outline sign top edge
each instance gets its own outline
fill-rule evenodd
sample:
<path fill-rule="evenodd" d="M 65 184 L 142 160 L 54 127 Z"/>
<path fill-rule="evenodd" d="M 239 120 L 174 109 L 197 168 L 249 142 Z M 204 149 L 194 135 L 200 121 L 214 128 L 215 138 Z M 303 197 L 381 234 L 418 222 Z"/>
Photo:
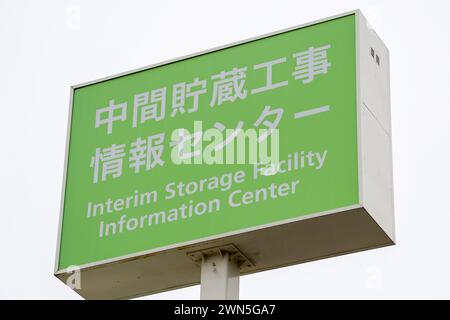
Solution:
<path fill-rule="evenodd" d="M 110 80 L 136 73 L 177 62 L 210 53 L 232 47 L 248 43 L 295 30 L 307 27 L 326 22 L 353 15 L 357 16 L 362 14 L 360 9 L 350 11 L 310 22 L 283 29 L 257 36 L 241 40 L 231 43 L 204 50 L 183 56 L 170 59 L 160 62 L 135 69 L 108 76 L 74 85 L 70 87 L 72 91 L 85 87 Z"/>

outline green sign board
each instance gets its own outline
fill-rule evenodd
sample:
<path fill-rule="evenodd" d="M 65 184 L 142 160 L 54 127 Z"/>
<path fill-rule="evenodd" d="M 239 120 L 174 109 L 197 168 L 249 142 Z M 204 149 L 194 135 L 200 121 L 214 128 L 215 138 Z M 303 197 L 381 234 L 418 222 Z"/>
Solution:
<path fill-rule="evenodd" d="M 184 244 L 260 228 L 309 215 L 359 204 L 356 86 L 355 15 L 349 15 L 329 21 L 217 50 L 73 88 L 70 127 L 58 262 L 58 271 L 73 265 L 84 266 L 179 246 Z M 177 145 L 173 133 L 182 128 L 192 131 L 199 126 L 203 129 L 267 129 L 268 135 L 276 128 L 279 140 L 279 161 L 272 173 L 264 163 L 207 163 L 201 159 L 210 144 L 203 140 L 195 144 L 201 155 L 192 164 L 175 162 L 174 156 Z"/>

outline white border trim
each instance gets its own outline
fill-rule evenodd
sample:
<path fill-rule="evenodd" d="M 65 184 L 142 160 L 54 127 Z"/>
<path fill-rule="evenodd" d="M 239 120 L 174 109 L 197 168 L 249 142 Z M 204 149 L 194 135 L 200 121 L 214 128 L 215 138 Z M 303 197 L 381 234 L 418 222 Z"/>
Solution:
<path fill-rule="evenodd" d="M 250 38 L 235 42 L 225 45 L 212 48 L 176 58 L 171 59 L 143 67 L 120 73 L 110 76 L 103 77 L 95 80 L 82 83 L 72 86 L 73 89 L 77 89 L 98 83 L 128 75 L 151 69 L 176 62 L 199 56 L 232 47 L 254 41 L 277 35 L 298 29 L 333 20 L 347 16 L 352 15 L 358 16 L 360 14 L 360 10 L 351 11 L 326 18 L 303 24 L 298 25 L 262 35 Z"/>
<path fill-rule="evenodd" d="M 57 242 L 57 248 L 54 273 L 56 275 L 65 273 L 65 269 L 61 270 L 59 268 L 60 248 L 62 232 L 64 205 L 69 151 L 74 94 L 75 90 L 83 87 L 150 69 L 217 51 L 284 33 L 298 29 L 329 21 L 348 16 L 355 15 L 355 36 L 357 41 L 357 23 L 360 10 L 351 11 L 288 28 L 228 44 L 177 58 L 171 59 L 165 61 L 129 71 L 87 82 L 72 86 L 70 90 L 70 100 L 69 111 L 64 170 L 62 189 Z M 170 250 L 171 249 L 226 237 L 279 225 L 317 217 L 349 210 L 361 207 L 361 183 L 358 181 L 359 194 L 359 204 L 306 215 L 300 217 L 283 220 L 272 223 L 239 230 L 222 234 L 198 239 L 176 244 L 117 257 L 86 264 L 79 266 L 81 270 L 132 258 L 143 255 Z M 358 139 L 358 180 L 362 179 L 361 178 L 360 153 L 360 145 Z M 359 100 L 359 78 L 356 78 L 357 86 L 357 104 Z M 359 117 L 359 113 L 358 116 L 357 133 L 358 135 L 360 130 Z M 359 67 L 358 55 L 356 55 L 357 71 Z M 355 42 L 355 50 L 357 50 L 357 42 Z"/>
<path fill-rule="evenodd" d="M 361 122 L 361 107 L 362 103 L 361 92 L 360 69 L 360 33 L 359 26 L 361 18 L 360 16 L 361 14 L 359 10 L 355 17 L 355 56 L 356 62 L 355 69 L 356 73 L 355 77 L 356 85 L 356 107 L 357 125 L 357 145 L 358 167 L 358 179 L 359 199 L 359 203 L 363 205 L 363 196 L 364 198 L 363 189 L 363 177 L 362 154 L 362 146 L 361 135 L 362 131 Z"/>
<path fill-rule="evenodd" d="M 348 211 L 355 209 L 361 208 L 363 207 L 359 204 L 315 213 L 307 214 L 302 216 L 278 221 L 271 223 L 246 228 L 215 235 L 192 240 L 147 250 L 142 251 L 113 258 L 98 261 L 78 266 L 82 270 L 123 260 L 131 259 L 140 256 L 152 254 L 182 247 L 189 246 L 205 242 L 246 233 L 263 229 L 300 221 L 338 213 Z M 55 271 L 55 275 L 66 273 L 66 269 L 64 269 Z"/>
<path fill-rule="evenodd" d="M 71 130 L 73 102 L 74 93 L 74 89 L 72 86 L 70 89 L 70 102 L 68 116 L 68 120 L 66 138 L 66 143 L 64 165 L 64 172 L 62 182 L 62 186 L 59 218 L 58 229 L 57 242 L 56 247 L 56 256 L 54 270 L 55 275 L 59 269 L 60 247 L 61 241 L 63 220 L 63 216 L 65 200 L 66 183 L 67 175 L 67 171 L 69 155 L 70 137 Z"/>

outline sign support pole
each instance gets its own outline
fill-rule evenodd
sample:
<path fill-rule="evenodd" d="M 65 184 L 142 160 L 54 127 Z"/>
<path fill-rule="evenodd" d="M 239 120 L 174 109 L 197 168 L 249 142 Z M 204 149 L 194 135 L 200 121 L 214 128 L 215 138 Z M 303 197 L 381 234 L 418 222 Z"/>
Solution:
<path fill-rule="evenodd" d="M 240 271 L 238 263 L 235 259 L 232 258 L 228 252 L 218 252 L 220 253 L 210 256 L 203 256 L 201 267 L 201 289 L 200 298 L 203 300 L 235 300 L 239 299 L 239 283 Z"/>
<path fill-rule="evenodd" d="M 233 244 L 227 244 L 221 246 L 208 248 L 187 253 L 188 257 L 195 263 L 201 267 L 201 289 L 200 298 L 203 300 L 235 300 L 239 299 L 239 279 L 241 270 L 250 270 L 255 264 Z"/>

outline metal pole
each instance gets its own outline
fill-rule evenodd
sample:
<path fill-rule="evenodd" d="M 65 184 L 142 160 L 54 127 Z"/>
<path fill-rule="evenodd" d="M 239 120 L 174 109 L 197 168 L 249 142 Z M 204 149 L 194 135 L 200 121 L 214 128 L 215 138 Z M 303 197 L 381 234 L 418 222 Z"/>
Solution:
<path fill-rule="evenodd" d="M 200 298 L 203 300 L 235 300 L 239 299 L 239 281 L 240 271 L 238 263 L 236 260 L 231 258 L 228 252 L 219 251 L 218 253 L 210 256 L 203 256 L 201 267 L 201 289 Z"/>

